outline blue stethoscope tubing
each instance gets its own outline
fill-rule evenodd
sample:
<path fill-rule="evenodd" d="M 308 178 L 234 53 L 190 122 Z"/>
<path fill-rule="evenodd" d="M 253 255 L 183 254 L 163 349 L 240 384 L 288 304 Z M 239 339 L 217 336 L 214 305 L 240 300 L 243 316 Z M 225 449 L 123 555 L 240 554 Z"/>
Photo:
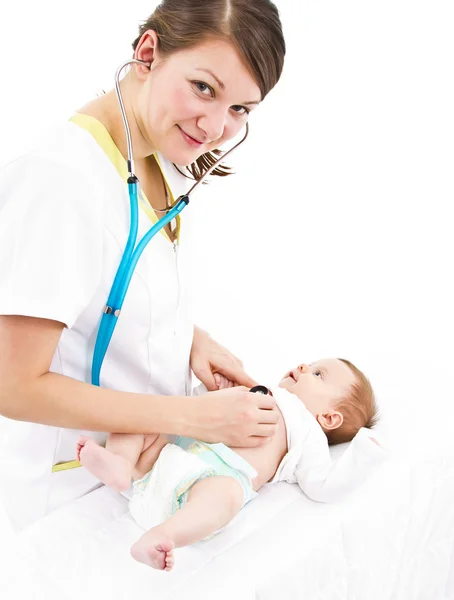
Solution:
<path fill-rule="evenodd" d="M 92 366 L 92 385 L 100 386 L 100 374 L 102 365 L 119 316 L 137 263 L 142 253 L 149 242 L 155 235 L 181 212 L 189 202 L 189 196 L 181 196 L 177 201 L 174 207 L 154 225 L 150 229 L 142 238 L 136 246 L 138 227 L 138 195 L 137 190 L 138 182 L 128 182 L 130 202 L 130 213 L 131 217 L 129 234 L 125 249 L 110 292 L 108 298 L 106 306 L 102 315 L 94 350 Z"/>
<path fill-rule="evenodd" d="M 96 338 L 92 362 L 91 379 L 93 385 L 99 386 L 102 365 L 115 328 L 137 263 L 144 250 L 153 237 L 172 220 L 176 218 L 189 203 L 189 196 L 216 167 L 223 160 L 247 138 L 249 129 L 246 122 L 246 134 L 238 143 L 225 153 L 208 169 L 202 175 L 185 195 L 180 196 L 172 207 L 165 209 L 166 214 L 154 224 L 136 245 L 138 229 L 138 201 L 139 181 L 133 172 L 134 168 L 130 130 L 120 90 L 119 79 L 120 72 L 128 65 L 134 63 L 150 66 L 150 64 L 136 59 L 130 59 L 117 69 L 115 80 L 115 86 L 125 128 L 128 152 L 128 166 L 129 176 L 127 181 L 130 204 L 130 225 L 128 237 L 121 261 L 116 273 L 101 319 Z"/>

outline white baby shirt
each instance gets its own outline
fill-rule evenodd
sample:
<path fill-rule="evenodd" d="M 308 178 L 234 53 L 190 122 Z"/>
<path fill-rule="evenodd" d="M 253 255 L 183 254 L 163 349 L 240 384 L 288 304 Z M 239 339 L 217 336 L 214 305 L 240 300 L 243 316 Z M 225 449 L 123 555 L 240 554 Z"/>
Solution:
<path fill-rule="evenodd" d="M 271 483 L 282 481 L 297 483 L 306 495 L 311 499 L 322 502 L 334 502 L 339 500 L 362 483 L 370 473 L 372 469 L 388 458 L 389 452 L 369 439 L 377 436 L 369 428 L 361 428 L 342 455 L 334 461 L 331 457 L 327 438 L 318 422 L 297 396 L 281 388 L 272 388 L 272 393 L 283 416 L 287 431 L 288 452 L 282 460 Z"/>

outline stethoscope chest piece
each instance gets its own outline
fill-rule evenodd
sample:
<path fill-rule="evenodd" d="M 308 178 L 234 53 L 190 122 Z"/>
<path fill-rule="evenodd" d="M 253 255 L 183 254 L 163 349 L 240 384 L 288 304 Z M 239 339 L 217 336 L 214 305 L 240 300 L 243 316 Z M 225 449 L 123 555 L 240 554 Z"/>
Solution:
<path fill-rule="evenodd" d="M 264 395 L 268 395 L 269 393 L 269 389 L 266 387 L 261 385 L 257 385 L 257 386 L 252 387 L 249 391 L 253 393 L 259 393 Z"/>

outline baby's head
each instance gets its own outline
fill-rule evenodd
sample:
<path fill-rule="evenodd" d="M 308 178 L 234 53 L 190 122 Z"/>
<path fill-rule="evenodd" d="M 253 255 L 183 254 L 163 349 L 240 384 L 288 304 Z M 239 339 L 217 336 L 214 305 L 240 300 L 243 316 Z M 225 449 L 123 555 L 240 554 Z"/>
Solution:
<path fill-rule="evenodd" d="M 351 363 L 344 359 L 322 359 L 309 365 L 303 364 L 288 372 L 280 382 L 279 386 L 298 396 L 304 403 L 307 408 L 315 417 L 327 436 L 330 445 L 351 441 L 361 427 L 371 428 L 376 424 L 378 417 L 376 404 L 372 387 L 365 375 Z"/>

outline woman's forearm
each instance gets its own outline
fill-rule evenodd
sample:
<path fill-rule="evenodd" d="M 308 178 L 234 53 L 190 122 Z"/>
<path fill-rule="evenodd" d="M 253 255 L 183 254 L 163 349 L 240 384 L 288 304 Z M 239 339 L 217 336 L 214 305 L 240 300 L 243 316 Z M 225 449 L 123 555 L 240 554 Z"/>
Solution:
<path fill-rule="evenodd" d="M 59 427 L 95 431 L 131 433 L 164 433 L 182 435 L 190 434 L 195 406 L 184 396 L 162 396 L 115 391 L 95 386 L 58 374 L 50 372 L 9 389 L 0 389 L 0 415 L 16 420 L 26 421 Z"/>

